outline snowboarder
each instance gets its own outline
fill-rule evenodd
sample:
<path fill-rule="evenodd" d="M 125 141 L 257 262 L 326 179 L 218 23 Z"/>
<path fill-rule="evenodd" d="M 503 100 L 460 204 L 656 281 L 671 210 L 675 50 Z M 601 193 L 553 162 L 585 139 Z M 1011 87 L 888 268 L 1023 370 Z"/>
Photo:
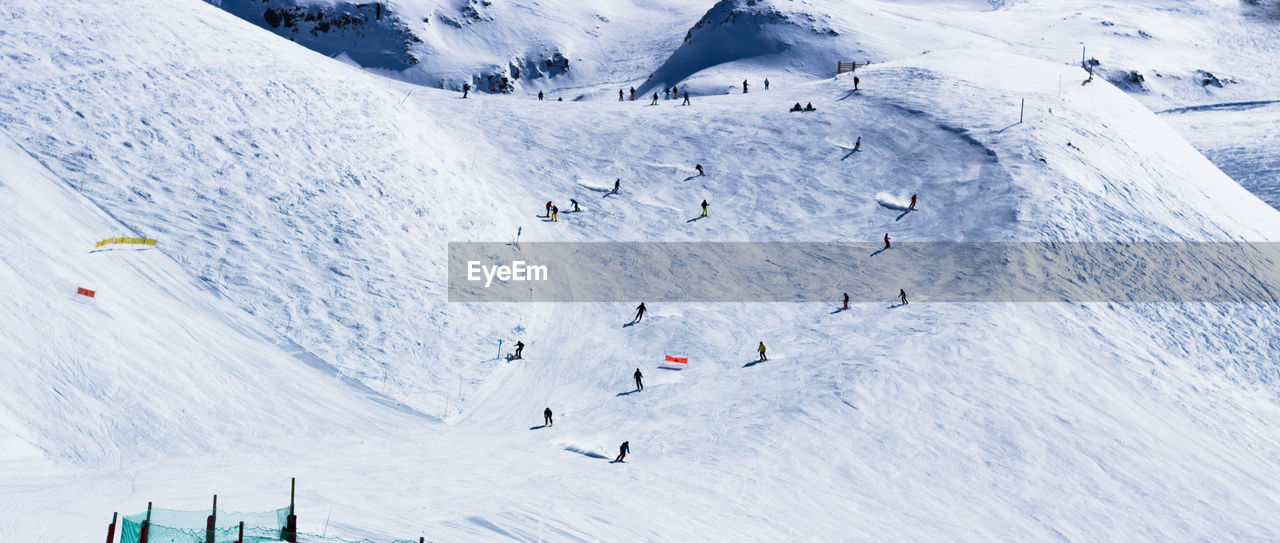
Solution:
<path fill-rule="evenodd" d="M 553 411 L 548 407 L 544 409 L 544 426 L 553 426 Z"/>
<path fill-rule="evenodd" d="M 558 207 L 553 205 L 551 208 L 550 217 L 551 222 L 558 222 Z"/>
<path fill-rule="evenodd" d="M 665 100 L 669 100 L 671 92 L 670 93 L 670 88 L 664 88 L 663 99 Z"/>
<path fill-rule="evenodd" d="M 683 93 L 684 99 L 682 105 L 691 105 L 689 92 L 688 92 L 686 88 Z"/>
<path fill-rule="evenodd" d="M 655 90 L 652 96 L 652 100 L 651 105 L 658 105 L 658 95 Z"/>
<path fill-rule="evenodd" d="M 636 310 L 636 314 L 632 322 L 636 323 L 640 322 L 646 310 L 644 303 L 643 302 L 637 306 Z"/>
<path fill-rule="evenodd" d="M 619 101 L 624 101 L 624 92 L 621 88 L 618 93 L 619 99 Z"/>
<path fill-rule="evenodd" d="M 908 303 L 907 297 L 904 289 L 900 289 L 899 295 L 898 296 L 901 301 L 902 306 L 903 305 L 907 305 Z"/>
<path fill-rule="evenodd" d="M 563 98 L 562 97 L 558 97 L 557 100 L 559 102 L 563 102 Z"/>
<path fill-rule="evenodd" d="M 630 101 L 635 101 L 636 92 L 633 86 L 630 89 Z"/>
<path fill-rule="evenodd" d="M 802 106 L 797 102 L 794 105 L 790 110 L 792 112 L 799 112 L 803 110 Z"/>
<path fill-rule="evenodd" d="M 468 97 L 469 89 L 470 91 L 470 86 L 468 83 L 464 83 L 462 87 L 463 91 L 463 97 L 464 99 Z"/>
<path fill-rule="evenodd" d="M 860 146 L 861 138 L 862 137 L 858 136 L 855 142 L 855 147 L 854 145 L 853 151 L 856 152 L 860 151 Z"/>
<path fill-rule="evenodd" d="M 758 361 L 768 361 L 766 354 L 766 347 L 762 340 L 759 344 L 758 349 L 759 357 Z"/>
<path fill-rule="evenodd" d="M 672 92 L 672 99 L 677 99 L 680 97 L 679 94 L 679 90 L 677 86 L 674 86 L 671 88 Z"/>
<path fill-rule="evenodd" d="M 743 83 L 743 92 L 745 95 L 748 91 L 748 84 L 747 80 L 744 80 Z"/>
<path fill-rule="evenodd" d="M 545 98 L 544 97 L 543 91 L 539 91 L 538 95 L 538 100 L 541 101 Z"/>
<path fill-rule="evenodd" d="M 620 447 L 618 456 L 615 458 L 615 462 L 623 462 L 625 457 L 629 452 L 629 441 L 624 441 Z"/>
<path fill-rule="evenodd" d="M 705 176 L 705 173 L 702 166 L 701 167 L 700 163 L 695 165 L 695 168 L 699 175 L 700 176 Z"/>
<path fill-rule="evenodd" d="M 545 216 L 549 218 L 551 211 L 552 203 L 553 202 L 549 201 L 545 204 L 546 211 L 546 215 Z"/>
<path fill-rule="evenodd" d="M 579 203 L 575 200 L 577 199 L 570 199 L 571 203 L 573 207 L 572 211 L 575 212 L 580 212 Z"/>
<path fill-rule="evenodd" d="M 701 213 L 700 217 L 708 217 L 708 202 L 704 199 L 701 203 Z"/>
<path fill-rule="evenodd" d="M 768 78 L 764 79 L 764 86 L 765 90 L 769 90 L 770 83 L 768 79 L 766 79 Z"/>
<path fill-rule="evenodd" d="M 620 187 L 620 178 L 615 180 L 615 184 L 610 194 L 614 194 L 615 195 L 619 193 Z"/>
<path fill-rule="evenodd" d="M 810 111 L 814 111 L 817 109 L 813 107 L 811 103 L 807 103 L 805 108 L 802 110 L 807 112 Z"/>
<path fill-rule="evenodd" d="M 908 208 L 908 211 L 914 211 L 916 206 L 917 200 L 917 196 L 916 194 L 912 194 Z"/>
<path fill-rule="evenodd" d="M 849 308 L 849 304 L 850 298 L 846 291 L 843 296 L 843 304 L 842 309 L 846 310 Z"/>
<path fill-rule="evenodd" d="M 639 391 L 643 390 L 643 376 L 640 370 L 637 368 L 634 373 L 633 376 L 636 386 L 636 390 Z"/>
<path fill-rule="evenodd" d="M 888 250 L 887 249 L 891 248 L 890 238 L 888 233 L 885 233 L 885 234 L 883 238 L 885 244 L 884 249 Z"/>
<path fill-rule="evenodd" d="M 522 359 L 522 352 L 525 345 L 519 339 L 516 344 L 516 348 L 514 354 L 514 359 Z"/>
<path fill-rule="evenodd" d="M 858 78 L 856 75 L 853 79 L 855 86 L 854 91 L 858 91 L 859 90 L 858 86 L 860 82 L 859 76 Z"/>

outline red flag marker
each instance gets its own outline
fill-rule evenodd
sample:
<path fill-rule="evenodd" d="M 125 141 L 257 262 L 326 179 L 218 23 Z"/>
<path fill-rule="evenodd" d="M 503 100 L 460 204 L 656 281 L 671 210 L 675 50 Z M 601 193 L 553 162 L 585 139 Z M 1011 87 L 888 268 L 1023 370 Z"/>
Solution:
<path fill-rule="evenodd" d="M 81 287 L 77 287 L 77 291 L 76 294 L 90 298 L 95 298 L 95 291 L 91 290 Z"/>

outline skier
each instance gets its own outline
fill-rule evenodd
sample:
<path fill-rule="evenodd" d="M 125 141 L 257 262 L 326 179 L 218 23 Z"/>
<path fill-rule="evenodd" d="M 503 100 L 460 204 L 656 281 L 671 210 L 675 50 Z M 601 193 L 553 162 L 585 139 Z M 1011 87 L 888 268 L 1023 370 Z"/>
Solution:
<path fill-rule="evenodd" d="M 671 89 L 672 93 L 672 99 L 678 99 L 679 97 L 679 90 L 677 86 L 673 86 Z"/>
<path fill-rule="evenodd" d="M 884 237 L 883 238 L 885 244 L 884 249 L 887 249 L 891 248 L 890 238 L 888 233 L 885 233 Z"/>
<path fill-rule="evenodd" d="M 705 173 L 702 166 L 700 164 L 696 164 L 695 167 L 696 171 L 698 172 L 699 176 L 705 176 Z"/>
<path fill-rule="evenodd" d="M 768 361 L 766 354 L 766 347 L 762 340 L 759 344 L 758 349 L 759 357 L 758 361 Z"/>
<path fill-rule="evenodd" d="M 691 105 L 689 92 L 688 92 L 686 88 L 683 93 L 684 99 L 682 105 Z"/>
<path fill-rule="evenodd" d="M 708 217 L 708 202 L 704 199 L 701 203 L 701 217 Z"/>
<path fill-rule="evenodd" d="M 744 94 L 748 93 L 748 84 L 747 80 L 743 80 L 743 92 Z"/>
<path fill-rule="evenodd" d="M 765 90 L 769 90 L 770 83 L 768 79 L 766 78 L 764 81 L 764 86 Z"/>
<path fill-rule="evenodd" d="M 651 105 L 658 105 L 658 95 L 655 90 L 652 96 L 652 100 Z"/>
<path fill-rule="evenodd" d="M 625 457 L 629 452 L 629 441 L 624 441 L 620 447 L 618 456 L 615 458 L 615 462 L 623 462 Z"/>
<path fill-rule="evenodd" d="M 544 409 L 544 426 L 553 426 L 553 414 L 551 409 L 548 407 Z"/>
<path fill-rule="evenodd" d="M 640 370 L 637 368 L 633 375 L 634 380 L 636 385 L 636 390 L 639 391 L 643 390 L 643 376 Z"/>
<path fill-rule="evenodd" d="M 620 187 L 620 178 L 615 180 L 615 184 L 610 194 L 614 194 L 615 195 L 619 193 Z"/>
<path fill-rule="evenodd" d="M 843 296 L 843 305 L 842 309 L 847 310 L 849 307 L 849 300 L 850 300 L 849 296 L 846 291 Z"/>
<path fill-rule="evenodd" d="M 901 301 L 902 306 L 903 305 L 907 305 L 908 303 L 907 297 L 904 289 L 900 289 L 899 295 L 898 296 Z"/>
<path fill-rule="evenodd" d="M 640 322 L 646 310 L 644 303 L 643 302 L 636 307 L 637 312 L 632 322 L 636 323 Z"/>
<path fill-rule="evenodd" d="M 545 98 L 544 97 L 543 91 L 539 91 L 538 95 L 538 100 L 541 101 Z"/>
<path fill-rule="evenodd" d="M 621 88 L 618 93 L 619 99 L 619 101 L 624 101 L 624 92 Z"/>
<path fill-rule="evenodd" d="M 577 199 L 570 199 L 571 203 L 573 207 L 572 211 L 575 212 L 580 212 L 579 203 L 575 200 Z"/>
<path fill-rule="evenodd" d="M 522 351 L 525 345 L 519 339 L 516 344 L 516 348 L 514 354 L 514 359 L 522 359 Z"/>
<path fill-rule="evenodd" d="M 635 101 L 635 98 L 636 92 L 633 86 L 630 89 L 630 101 Z"/>
<path fill-rule="evenodd" d="M 862 137 L 858 136 L 855 142 L 855 147 L 854 145 L 853 151 L 856 152 L 860 151 L 860 146 L 861 138 Z"/>
<path fill-rule="evenodd" d="M 670 93 L 670 88 L 664 88 L 663 99 L 665 100 L 669 100 L 671 92 Z"/>
<path fill-rule="evenodd" d="M 855 85 L 854 91 L 858 91 L 859 90 L 858 86 L 860 82 L 860 80 L 856 75 L 853 80 Z"/>
<path fill-rule="evenodd" d="M 917 201 L 917 195 L 913 193 L 910 199 L 910 203 L 908 207 L 908 211 L 912 211 L 916 209 L 915 208 Z"/>
<path fill-rule="evenodd" d="M 790 110 L 792 112 L 799 112 L 803 110 L 802 106 L 797 102 L 794 105 Z"/>
<path fill-rule="evenodd" d="M 558 222 L 558 207 L 553 205 L 551 208 L 551 212 L 550 217 L 551 222 Z"/>
<path fill-rule="evenodd" d="M 545 216 L 549 218 L 551 211 L 552 203 L 553 202 L 549 201 L 545 204 L 546 211 L 546 215 Z"/>
<path fill-rule="evenodd" d="M 462 87 L 463 91 L 463 97 L 464 99 L 468 97 L 468 93 L 470 89 L 470 87 L 469 83 L 464 83 Z"/>

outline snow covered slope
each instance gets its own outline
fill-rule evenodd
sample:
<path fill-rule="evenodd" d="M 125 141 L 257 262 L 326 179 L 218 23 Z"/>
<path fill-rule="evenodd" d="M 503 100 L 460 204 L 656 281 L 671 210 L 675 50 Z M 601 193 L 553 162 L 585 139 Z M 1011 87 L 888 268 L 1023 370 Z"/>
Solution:
<path fill-rule="evenodd" d="M 872 241 L 888 230 L 899 240 L 1274 240 L 1280 215 L 1231 181 L 1145 108 L 1103 80 L 1084 85 L 1081 69 L 1004 54 L 943 51 L 878 64 L 860 73 L 865 91 L 853 93 L 847 76 L 736 96 L 695 95 L 692 106 L 458 95 L 388 82 L 302 49 L 201 2 L 128 1 L 125 9 L 82 0 L 56 5 L 20 0 L 0 7 L 0 123 L 7 138 L 4 198 L 8 228 L 41 249 L 3 257 L 1 271 L 24 292 L 0 305 L 9 363 L 0 370 L 21 392 L 0 405 L 4 470 L 0 507 L 0 536 L 11 541 L 97 538 L 110 511 L 162 506 L 200 508 L 215 491 L 235 510 L 278 506 L 286 477 L 300 476 L 303 529 L 345 536 L 532 540 L 1275 539 L 1277 496 L 1277 309 L 1267 305 L 1155 304 L 888 304 L 896 288 L 927 292 L 928 285 L 886 285 L 886 302 L 833 313 L 834 304 L 656 304 L 642 324 L 622 328 L 632 304 L 448 304 L 445 300 L 445 243 L 454 241 L 552 240 L 671 240 Z M 142 253 L 82 254 L 79 242 L 125 233 L 153 234 L 163 245 Z M 40 303 L 83 275 L 104 286 L 97 306 Z M 536 218 L 546 200 L 584 204 L 554 224 Z M 498 339 L 527 342 L 524 362 L 495 362 Z M 140 394 L 143 386 L 162 390 L 144 412 L 109 399 Z M 677 373 L 653 368 L 664 353 L 690 355 L 691 369 Z M 879 203 L 921 194 L 921 210 L 906 216 Z M 623 439 L 633 445 L 628 464 L 606 463 Z M 645 392 L 626 394 L 636 366 L 649 376 Z M 749 365 L 756 340 L 769 344 L 771 362 Z M 547 405 L 558 413 L 555 427 L 532 428 Z M 89 330 L 83 340 L 49 336 L 73 327 Z M 785 111 L 797 100 L 818 106 L 812 114 Z M 140 439 L 152 445 L 145 456 L 123 453 Z M 181 33 L 155 30 L 159 19 L 180 22 Z M 712 217 L 690 223 L 704 197 Z M 228 403 L 199 386 L 233 390 Z M 158 381 L 139 383 L 135 363 Z M 1023 97 L 1028 121 L 1014 126 Z M 428 415 L 413 416 L 379 395 Z M 603 197 L 620 177 L 622 194 Z"/>
<path fill-rule="evenodd" d="M 1174 127 L 1226 173 L 1246 188 L 1274 207 L 1280 209 L 1280 129 L 1280 100 L 1217 104 L 1172 109 L 1160 112 L 1161 118 Z"/>

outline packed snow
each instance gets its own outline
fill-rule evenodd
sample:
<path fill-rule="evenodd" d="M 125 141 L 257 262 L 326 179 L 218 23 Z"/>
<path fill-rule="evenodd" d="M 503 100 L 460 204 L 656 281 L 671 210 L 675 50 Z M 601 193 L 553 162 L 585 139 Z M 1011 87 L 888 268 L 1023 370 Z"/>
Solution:
<path fill-rule="evenodd" d="M 9 383 L 0 410 L 0 540 L 100 540 L 113 511 L 205 508 L 212 493 L 233 511 L 282 507 L 290 477 L 298 477 L 301 531 L 347 538 L 457 540 L 1271 540 L 1280 538 L 1280 403 L 1280 310 L 1269 304 L 927 304 L 928 285 L 884 285 L 884 301 L 838 309 L 842 285 L 830 285 L 830 304 L 651 304 L 642 322 L 626 327 L 637 302 L 466 304 L 446 300 L 446 245 L 458 241 L 614 241 L 876 241 L 888 230 L 899 241 L 1277 241 L 1280 214 L 1200 155 L 1171 109 L 1198 91 L 1228 102 L 1275 82 L 1260 76 L 1210 90 L 1188 79 L 1201 62 L 1223 73 L 1243 73 L 1275 54 L 1265 15 L 1204 14 L 1203 2 L 1110 4 L 1083 2 L 860 2 L 840 14 L 827 2 L 596 3 L 613 30 L 577 52 L 596 66 L 542 87 L 549 101 L 523 93 L 462 94 L 380 67 L 362 69 L 355 54 L 332 59 L 198 0 L 12 1 L 0 4 L 0 220 L 11 244 L 0 261 L 7 296 L 0 306 L 0 375 Z M 529 6 L 494 2 L 492 20 L 511 47 L 535 44 L 544 25 L 591 34 L 589 10 L 554 1 L 518 19 L 504 13 Z M 1103 63 L 1177 74 L 1144 98 L 1078 66 L 1076 30 L 1097 26 Z M 434 53 L 467 81 L 468 61 L 509 53 L 478 31 L 472 41 L 437 38 L 475 54 Z M 1255 47 L 1181 30 L 1198 13 L 1210 19 L 1199 29 L 1242 25 L 1232 39 L 1256 36 Z M 820 74 L 836 51 L 859 61 L 857 46 L 875 56 L 855 74 Z M 738 40 L 793 46 L 740 59 L 717 57 Z M 93 252 L 95 241 L 120 235 L 155 238 L 156 246 Z M 717 9 L 783 17 L 725 29 Z M 1064 56 L 1037 54 L 1036 32 L 1057 39 Z M 692 104 L 650 95 L 677 82 Z M 659 369 L 665 354 L 690 358 L 682 371 Z M 1166 62 L 1172 42 L 1202 52 Z M 616 89 L 632 85 L 647 95 L 619 103 Z M 539 217 L 548 199 L 561 208 L 557 223 Z M 610 463 L 623 440 L 632 447 L 625 463 Z M 390 4 L 416 19 L 427 6 Z M 517 339 L 526 343 L 523 359 L 507 360 Z M 633 393 L 634 370 L 645 374 L 645 390 Z M 923 295 L 897 306 L 897 289 Z M 760 341 L 768 345 L 769 361 L 754 363 Z M 555 411 L 555 425 L 540 427 L 546 406 Z M 920 209 L 899 219 L 912 193 Z M 711 216 L 693 222 L 705 198 Z"/>

